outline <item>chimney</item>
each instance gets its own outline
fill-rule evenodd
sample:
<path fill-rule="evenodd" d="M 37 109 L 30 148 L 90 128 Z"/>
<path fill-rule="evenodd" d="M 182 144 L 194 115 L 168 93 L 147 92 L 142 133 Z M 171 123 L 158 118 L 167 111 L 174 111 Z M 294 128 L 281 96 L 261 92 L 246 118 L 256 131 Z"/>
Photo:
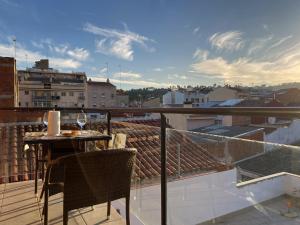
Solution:
<path fill-rule="evenodd" d="M 35 64 L 34 68 L 38 69 L 45 70 L 49 69 L 49 60 L 47 59 L 42 59 L 40 60 L 35 62 Z"/>

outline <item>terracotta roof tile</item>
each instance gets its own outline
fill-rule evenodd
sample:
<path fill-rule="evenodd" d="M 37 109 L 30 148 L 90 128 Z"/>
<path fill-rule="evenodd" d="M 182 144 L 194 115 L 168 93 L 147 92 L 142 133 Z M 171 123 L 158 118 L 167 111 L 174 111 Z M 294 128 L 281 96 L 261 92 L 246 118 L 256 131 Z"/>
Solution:
<path fill-rule="evenodd" d="M 33 151 L 27 151 L 25 155 L 22 148 L 22 142 L 25 132 L 42 130 L 42 125 L 38 124 L 8 124 L 0 127 L 0 183 L 26 180 L 34 178 L 34 171 L 35 159 Z M 226 168 L 223 164 L 219 162 L 204 149 L 197 144 L 183 132 L 180 132 L 173 129 L 167 129 L 167 175 L 174 178 L 181 175 L 211 171 L 225 170 Z M 125 122 L 112 122 L 112 132 L 119 133 L 125 133 L 127 137 L 126 147 L 135 147 L 138 151 L 134 174 L 135 178 L 142 180 L 147 180 L 159 177 L 161 168 L 160 153 L 160 128 L 156 126 L 151 126 L 140 124 Z M 95 123 L 88 129 L 96 129 L 102 131 L 107 128 L 105 123 Z M 63 129 L 68 129 L 76 127 L 75 125 L 69 125 Z"/>

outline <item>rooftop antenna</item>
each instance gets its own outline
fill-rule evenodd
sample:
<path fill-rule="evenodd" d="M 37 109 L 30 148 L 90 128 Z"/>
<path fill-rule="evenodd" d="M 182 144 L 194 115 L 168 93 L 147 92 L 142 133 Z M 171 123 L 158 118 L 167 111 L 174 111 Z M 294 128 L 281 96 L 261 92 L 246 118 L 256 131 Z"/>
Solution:
<path fill-rule="evenodd" d="M 105 65 L 106 63 L 106 70 L 107 80 L 109 78 L 108 75 L 108 63 L 106 61 Z"/>
<path fill-rule="evenodd" d="M 14 43 L 14 57 L 16 60 L 16 37 L 14 36 L 13 35 L 12 39 Z"/>
<path fill-rule="evenodd" d="M 120 91 L 121 89 L 121 82 L 122 70 L 121 65 L 118 65 L 119 69 L 120 83 Z"/>
<path fill-rule="evenodd" d="M 29 55 L 25 54 L 26 62 L 26 66 L 28 70 L 28 56 Z"/>

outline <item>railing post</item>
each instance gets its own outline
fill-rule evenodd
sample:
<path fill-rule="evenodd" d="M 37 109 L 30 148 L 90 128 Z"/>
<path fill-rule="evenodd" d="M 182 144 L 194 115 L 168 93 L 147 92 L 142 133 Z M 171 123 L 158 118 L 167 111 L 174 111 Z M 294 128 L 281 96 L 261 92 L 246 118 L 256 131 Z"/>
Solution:
<path fill-rule="evenodd" d="M 161 143 L 161 225 L 166 225 L 167 223 L 167 183 L 166 164 L 167 157 L 166 148 L 166 118 L 164 114 L 162 113 L 160 114 L 161 118 L 161 137 L 160 135 Z"/>
<path fill-rule="evenodd" d="M 111 133 L 111 114 L 109 110 L 107 113 L 107 134 L 110 135 Z"/>

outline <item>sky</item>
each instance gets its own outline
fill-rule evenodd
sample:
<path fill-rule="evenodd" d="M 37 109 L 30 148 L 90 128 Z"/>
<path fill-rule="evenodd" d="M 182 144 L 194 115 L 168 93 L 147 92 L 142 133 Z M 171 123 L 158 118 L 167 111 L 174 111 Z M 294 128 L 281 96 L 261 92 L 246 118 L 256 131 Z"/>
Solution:
<path fill-rule="evenodd" d="M 107 78 L 119 88 L 126 89 L 148 87 L 168 87 L 172 85 L 208 85 L 228 83 L 234 85 L 257 85 L 264 84 L 268 85 L 300 81 L 300 0 L 253 0 L 249 1 L 235 0 L 161 0 L 95 1 L 29 0 L 0 0 L 0 56 L 15 57 L 14 40 L 16 40 L 16 56 L 18 70 L 33 66 L 34 61 L 44 58 L 49 58 L 50 66 L 61 71 L 85 72 L 90 79 L 102 81 Z"/>

